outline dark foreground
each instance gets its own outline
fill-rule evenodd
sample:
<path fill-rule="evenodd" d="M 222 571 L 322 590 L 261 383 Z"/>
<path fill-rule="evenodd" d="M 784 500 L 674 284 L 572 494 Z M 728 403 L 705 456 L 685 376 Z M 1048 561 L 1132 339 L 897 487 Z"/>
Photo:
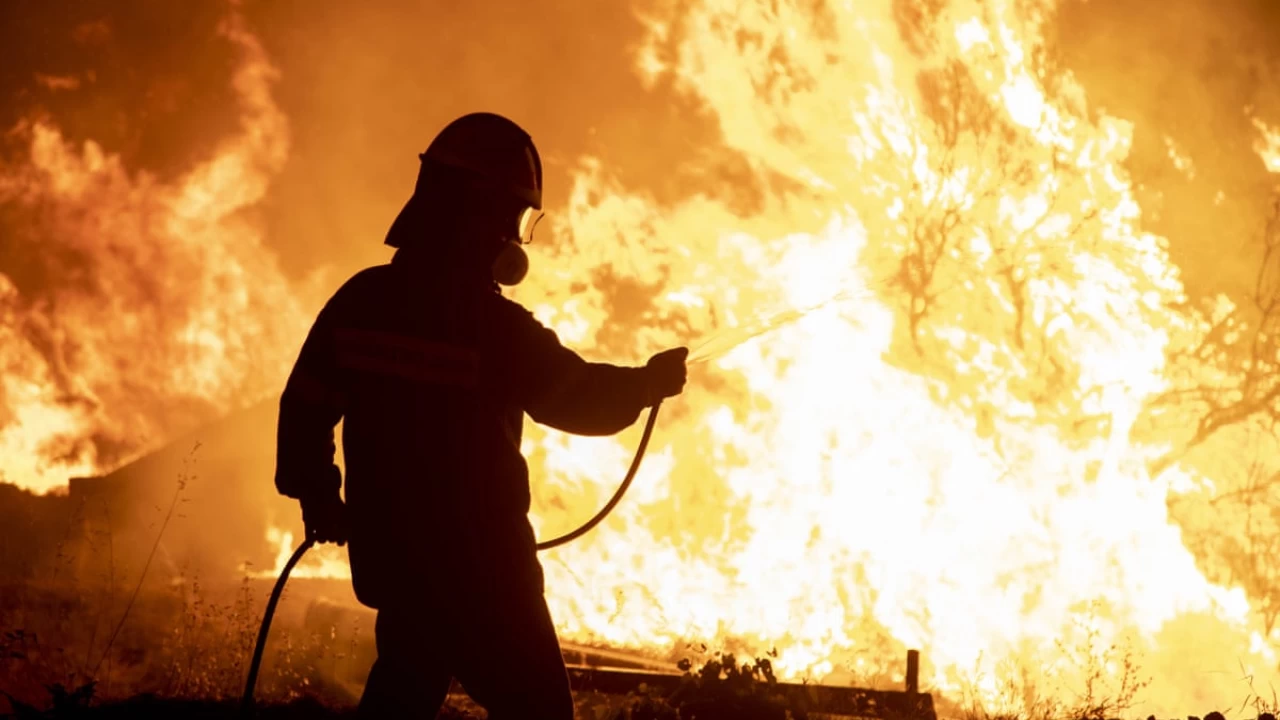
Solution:
<path fill-rule="evenodd" d="M 805 719 L 807 715 L 763 704 L 717 703 L 677 707 L 660 700 L 633 696 L 623 697 L 593 694 L 578 698 L 578 718 L 594 720 L 772 720 Z M 99 706 L 77 707 L 53 707 L 41 710 L 19 706 L 16 712 L 0 716 L 17 720 L 53 720 L 85 718 L 91 720 L 154 720 L 176 718 L 196 720 L 230 720 L 244 717 L 236 703 L 139 697 L 130 700 Z M 284 704 L 275 704 L 258 708 L 251 716 L 262 720 L 332 720 L 357 717 L 354 709 L 334 709 L 312 699 L 303 699 Z M 464 697 L 454 697 L 436 720 L 483 720 L 485 714 Z M 983 715 L 968 715 L 961 720 L 1016 720 L 1012 718 L 995 718 Z M 1203 720 L 1226 720 L 1221 713 L 1209 712 Z M 1257 720 L 1276 720 L 1275 715 L 1265 712 L 1257 715 Z M 1059 720 L 1099 720 L 1088 718 L 1063 718 Z M 816 720 L 843 716 L 811 716 Z M 1202 720 L 1194 715 L 1185 720 Z"/>
<path fill-rule="evenodd" d="M 737 665 L 728 657 L 678 679 L 678 686 L 660 687 L 671 683 L 644 683 L 619 693 L 584 689 L 574 693 L 577 717 L 600 720 L 806 720 L 811 716 L 808 708 L 785 696 L 773 678 L 761 678 L 758 664 Z M 48 687 L 48 697 L 39 708 L 0 693 L 0 710 L 7 699 L 13 714 L 0 716 L 22 720 L 78 718 L 89 718 L 93 720 L 171 718 L 219 719 L 244 717 L 236 701 L 163 698 L 152 695 L 138 695 L 126 700 L 99 702 L 95 697 L 95 684 L 88 684 L 71 691 L 57 685 Z M 286 720 L 352 718 L 356 715 L 350 704 L 326 702 L 312 695 L 288 702 L 266 702 L 251 714 L 257 718 Z M 456 685 L 439 720 L 480 720 L 487 716 Z M 872 714 L 885 720 L 899 720 L 881 713 Z"/>
<path fill-rule="evenodd" d="M 101 705 L 70 703 L 40 709 L 19 705 L 13 713 L 0 716 L 17 720 L 56 720 L 84 718 L 88 720 L 153 720 L 177 718 L 197 720 L 230 720 L 244 717 L 236 703 L 193 700 L 165 699 L 144 696 L 128 700 Z M 638 697 L 609 696 L 595 693 L 577 696 L 578 717 L 594 720 L 682 720 L 680 710 L 663 701 Z M 285 704 L 270 704 L 256 709 L 252 716 L 261 720 L 332 720 L 357 717 L 353 708 L 336 709 L 313 699 L 302 699 Z M 700 719 L 712 720 L 734 718 L 769 720 L 786 718 L 785 712 L 761 713 L 761 709 L 734 706 L 722 709 L 706 708 L 695 716 Z M 486 714 L 463 696 L 453 697 L 439 715 L 437 720 L 482 720 Z M 695 717 L 686 713 L 683 717 Z"/>

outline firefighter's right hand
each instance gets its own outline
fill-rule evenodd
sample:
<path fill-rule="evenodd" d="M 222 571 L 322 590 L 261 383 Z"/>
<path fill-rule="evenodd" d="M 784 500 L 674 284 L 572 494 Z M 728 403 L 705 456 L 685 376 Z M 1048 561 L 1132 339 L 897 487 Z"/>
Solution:
<path fill-rule="evenodd" d="M 342 547 L 348 540 L 348 527 L 347 510 L 343 501 L 336 492 L 332 495 L 302 500 L 301 503 L 304 523 L 307 535 L 319 543 L 335 542 Z"/>
<path fill-rule="evenodd" d="M 683 391 L 687 378 L 687 368 L 686 363 L 689 352 L 686 347 L 678 347 L 654 355 L 648 362 L 645 368 L 648 374 L 648 384 L 650 405 L 655 404 L 663 399 L 678 395 Z"/>

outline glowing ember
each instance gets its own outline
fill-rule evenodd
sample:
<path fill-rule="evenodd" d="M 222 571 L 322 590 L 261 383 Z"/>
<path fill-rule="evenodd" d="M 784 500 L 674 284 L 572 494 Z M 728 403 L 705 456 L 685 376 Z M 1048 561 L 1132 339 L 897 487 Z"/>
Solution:
<path fill-rule="evenodd" d="M 1280 174 L 1280 128 L 1272 127 L 1255 118 L 1253 122 L 1261 136 L 1255 145 L 1255 149 L 1262 158 L 1269 171 Z"/>
<path fill-rule="evenodd" d="M 1171 138 L 1167 136 L 1164 139 L 1169 159 L 1173 163 L 1175 168 L 1186 175 L 1188 179 L 1195 179 L 1196 174 L 1193 162 L 1181 147 Z"/>

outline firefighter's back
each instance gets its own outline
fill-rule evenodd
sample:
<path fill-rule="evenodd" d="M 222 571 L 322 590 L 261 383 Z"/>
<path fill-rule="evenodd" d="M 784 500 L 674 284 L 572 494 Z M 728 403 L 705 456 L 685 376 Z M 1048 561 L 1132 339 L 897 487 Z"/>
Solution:
<path fill-rule="evenodd" d="M 532 555 L 533 536 L 527 521 L 528 500 L 527 469 L 517 447 L 523 413 L 494 390 L 497 359 L 493 355 L 493 303 L 502 299 L 482 284 L 466 285 L 443 278 L 431 283 L 392 264 L 364 270 L 345 285 L 331 302 L 334 355 L 347 400 L 342 432 L 346 471 L 346 498 L 351 516 L 351 559 L 357 595 L 375 607 L 391 585 L 403 596 L 406 584 L 431 583 L 443 574 L 476 587 L 507 576 Z"/>

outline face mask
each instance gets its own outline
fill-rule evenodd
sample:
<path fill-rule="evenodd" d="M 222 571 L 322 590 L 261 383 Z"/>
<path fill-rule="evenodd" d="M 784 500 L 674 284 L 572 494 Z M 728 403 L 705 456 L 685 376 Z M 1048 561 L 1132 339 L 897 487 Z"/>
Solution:
<path fill-rule="evenodd" d="M 534 231 L 543 214 L 528 206 L 521 212 L 517 225 L 517 237 L 508 237 L 491 265 L 491 271 L 494 281 L 501 285 L 508 286 L 518 285 L 526 276 L 529 268 L 529 259 L 522 245 L 532 242 Z"/>
<path fill-rule="evenodd" d="M 491 271 L 494 281 L 503 286 L 516 286 L 526 277 L 529 267 L 529 258 L 519 242 L 515 240 L 504 241 L 502 248 L 495 258 L 491 266 Z"/>

